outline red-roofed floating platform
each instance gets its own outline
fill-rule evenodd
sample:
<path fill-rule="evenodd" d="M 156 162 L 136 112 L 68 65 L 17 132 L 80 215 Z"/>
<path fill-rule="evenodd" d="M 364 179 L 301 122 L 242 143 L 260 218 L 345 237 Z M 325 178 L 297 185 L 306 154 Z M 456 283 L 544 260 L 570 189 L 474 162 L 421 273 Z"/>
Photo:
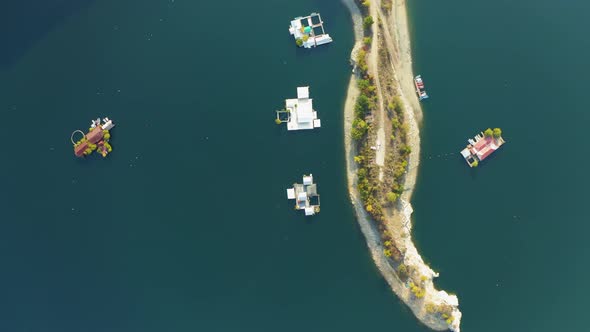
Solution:
<path fill-rule="evenodd" d="M 497 128 L 493 130 L 487 129 L 485 133 L 481 132 L 472 139 L 469 139 L 466 148 L 461 151 L 461 154 L 464 158 L 470 167 L 477 167 L 480 161 L 482 161 L 488 157 L 501 147 L 505 142 L 501 135 L 501 130 Z"/>
<path fill-rule="evenodd" d="M 78 157 L 83 157 L 90 154 L 96 150 L 104 157 L 113 150 L 110 144 L 109 145 L 110 134 L 109 130 L 113 128 L 115 125 L 108 117 L 103 119 L 97 118 L 96 120 L 92 120 L 88 133 L 84 134 L 81 130 L 77 130 L 72 133 L 71 140 L 74 147 L 74 154 Z M 74 136 L 77 132 L 78 133 L 84 136 L 79 141 L 74 141 Z"/>

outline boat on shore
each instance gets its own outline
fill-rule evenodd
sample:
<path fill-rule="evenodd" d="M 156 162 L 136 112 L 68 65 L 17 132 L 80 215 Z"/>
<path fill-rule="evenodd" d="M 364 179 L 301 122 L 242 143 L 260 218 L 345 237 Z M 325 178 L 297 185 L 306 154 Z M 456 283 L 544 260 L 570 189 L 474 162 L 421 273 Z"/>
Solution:
<path fill-rule="evenodd" d="M 416 90 L 417 93 L 420 101 L 429 98 L 429 97 L 426 92 L 423 81 L 421 77 L 421 75 L 417 75 L 414 79 Z"/>

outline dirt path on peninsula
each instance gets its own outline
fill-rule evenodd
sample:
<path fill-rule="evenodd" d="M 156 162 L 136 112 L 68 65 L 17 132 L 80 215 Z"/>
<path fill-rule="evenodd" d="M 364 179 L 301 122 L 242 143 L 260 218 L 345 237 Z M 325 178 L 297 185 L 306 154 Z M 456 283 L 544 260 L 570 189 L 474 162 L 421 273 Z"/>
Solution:
<path fill-rule="evenodd" d="M 422 110 L 414 90 L 410 44 L 405 4 L 405 0 L 394 0 L 391 15 L 385 15 L 381 8 L 381 0 L 371 0 L 370 15 L 375 19 L 372 49 L 367 58 L 368 69 L 375 79 L 376 89 L 379 99 L 377 121 L 377 139 L 381 144 L 376 156 L 376 162 L 381 168 L 379 180 L 383 180 L 383 163 L 386 153 L 384 127 L 385 113 L 383 93 L 378 74 L 379 68 L 378 46 L 382 37 L 389 53 L 399 96 L 404 105 L 404 122 L 408 124 L 407 143 L 411 148 L 404 186 L 406 189 L 400 198 L 400 203 L 396 206 L 385 209 L 387 226 L 401 250 L 405 251 L 404 264 L 414 266 L 419 273 L 427 278 L 425 285 L 426 295 L 421 299 L 415 298 L 407 286 L 401 281 L 383 253 L 380 235 L 369 215 L 366 213 L 357 191 L 356 175 L 357 166 L 353 159 L 357 152 L 350 134 L 354 115 L 354 105 L 359 93 L 354 75 L 350 79 L 345 108 L 345 143 L 349 192 L 355 209 L 360 227 L 366 238 L 372 257 L 382 274 L 398 297 L 409 306 L 419 320 L 432 329 L 440 331 L 450 329 L 459 332 L 461 313 L 458 309 L 457 297 L 435 289 L 432 279 L 439 276 L 424 263 L 411 239 L 411 217 L 412 209 L 410 202 L 416 180 L 419 162 L 420 142 L 418 122 L 422 120 Z M 341 0 L 351 11 L 355 29 L 355 37 L 356 43 L 352 53 L 353 60 L 362 44 L 362 16 L 353 0 Z M 425 303 L 444 303 L 454 306 L 453 316 L 454 320 L 450 326 L 438 317 L 425 311 Z M 378 25 L 378 21 L 382 22 L 382 29 Z"/>

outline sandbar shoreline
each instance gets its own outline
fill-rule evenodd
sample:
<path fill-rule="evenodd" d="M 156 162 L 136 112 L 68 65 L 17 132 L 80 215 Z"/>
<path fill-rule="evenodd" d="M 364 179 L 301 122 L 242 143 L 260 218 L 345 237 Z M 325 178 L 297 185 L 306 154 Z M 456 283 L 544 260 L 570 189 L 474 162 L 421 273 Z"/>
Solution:
<path fill-rule="evenodd" d="M 412 208 L 410 202 L 417 177 L 420 153 L 419 123 L 422 119 L 422 109 L 414 91 L 411 55 L 405 0 L 393 0 L 392 15 L 382 15 L 386 20 L 384 26 L 389 29 L 389 51 L 393 56 L 395 78 L 399 87 L 399 96 L 404 106 L 404 118 L 408 126 L 407 143 L 411 148 L 407 170 L 404 181 L 404 187 L 408 189 L 401 195 L 398 210 L 387 217 L 390 227 L 398 227 L 403 224 L 402 236 L 398 238 L 405 250 L 404 261 L 416 267 L 427 279 L 425 283 L 426 296 L 421 299 L 415 298 L 407 285 L 401 280 L 383 252 L 383 246 L 379 232 L 371 218 L 365 210 L 357 189 L 357 166 L 353 159 L 357 152 L 351 133 L 355 102 L 360 93 L 354 73 L 350 79 L 344 109 L 344 132 L 348 188 L 361 230 L 365 236 L 372 257 L 380 271 L 394 292 L 412 311 L 419 320 L 431 329 L 441 331 L 445 330 L 460 331 L 461 313 L 458 308 L 458 298 L 443 291 L 436 290 L 432 280 L 439 275 L 425 264 L 412 241 L 411 234 L 411 220 Z M 355 59 L 358 51 L 362 46 L 363 33 L 362 14 L 354 0 L 341 0 L 351 13 L 354 28 L 355 44 L 351 53 L 351 59 Z M 443 303 L 453 307 L 451 324 L 447 324 L 445 320 L 427 311 L 425 307 L 426 302 L 437 304 Z M 371 1 L 371 6 L 379 6 L 381 1 Z M 392 45 L 392 39 L 398 43 Z M 373 63 L 373 69 L 378 65 Z"/>

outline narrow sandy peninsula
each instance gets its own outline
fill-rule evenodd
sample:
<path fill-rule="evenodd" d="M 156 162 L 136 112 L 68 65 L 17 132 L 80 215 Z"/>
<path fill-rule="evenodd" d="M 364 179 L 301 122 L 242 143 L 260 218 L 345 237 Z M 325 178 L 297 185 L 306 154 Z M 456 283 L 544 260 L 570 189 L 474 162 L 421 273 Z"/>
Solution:
<path fill-rule="evenodd" d="M 405 0 L 342 0 L 352 14 L 356 42 L 351 55 L 354 68 L 350 81 L 345 106 L 345 141 L 349 190 L 361 229 L 365 236 L 373 258 L 380 271 L 398 297 L 409 306 L 419 320 L 433 330 L 445 330 L 460 331 L 461 313 L 458 308 L 458 297 L 435 289 L 432 279 L 439 275 L 425 264 L 412 241 L 411 232 L 411 220 L 412 208 L 410 201 L 416 180 L 420 150 L 419 122 L 422 118 L 422 111 L 414 89 L 410 45 Z"/>

